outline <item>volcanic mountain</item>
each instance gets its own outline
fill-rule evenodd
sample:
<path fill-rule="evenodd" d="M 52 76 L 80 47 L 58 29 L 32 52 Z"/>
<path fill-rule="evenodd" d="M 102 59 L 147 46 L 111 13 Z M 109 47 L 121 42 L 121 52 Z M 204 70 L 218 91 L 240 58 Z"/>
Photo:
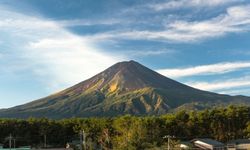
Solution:
<path fill-rule="evenodd" d="M 91 117 L 114 116 L 128 114 L 144 116 L 142 115 L 158 115 L 166 113 L 175 109 L 191 109 L 204 108 L 208 106 L 219 104 L 242 103 L 242 102 L 246 103 L 250 102 L 250 97 L 223 95 L 196 89 L 180 83 L 161 75 L 154 71 L 134 61 L 127 61 L 118 63 L 91 78 L 60 92 L 38 100 L 22 105 L 0 111 L 0 117 L 20 118 L 37 117 L 59 118 L 80 117 Z"/>

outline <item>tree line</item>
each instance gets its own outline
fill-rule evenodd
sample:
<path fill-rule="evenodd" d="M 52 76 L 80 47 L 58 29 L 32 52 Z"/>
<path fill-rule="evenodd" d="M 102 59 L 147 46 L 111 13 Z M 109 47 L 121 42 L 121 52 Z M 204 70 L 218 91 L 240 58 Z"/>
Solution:
<path fill-rule="evenodd" d="M 232 105 L 226 108 L 215 108 L 211 110 L 195 111 L 180 111 L 176 113 L 171 113 L 160 116 L 149 116 L 139 117 L 128 115 L 111 118 L 74 118 L 58 120 L 53 120 L 45 118 L 13 119 L 0 119 L 0 143 L 4 144 L 5 147 L 8 147 L 8 142 L 10 135 L 15 141 L 16 146 L 25 146 L 29 145 L 33 147 L 65 147 L 66 143 L 74 143 L 74 141 L 79 141 L 79 134 L 83 129 L 86 136 L 86 144 L 89 149 L 101 148 L 104 149 L 116 149 L 120 150 L 127 149 L 151 149 L 155 147 L 165 147 L 168 141 L 162 137 L 167 135 L 176 136 L 172 141 L 173 144 L 182 141 L 190 140 L 196 138 L 212 138 L 222 142 L 226 142 L 230 140 L 250 137 L 250 107 L 244 106 L 234 106 Z"/>

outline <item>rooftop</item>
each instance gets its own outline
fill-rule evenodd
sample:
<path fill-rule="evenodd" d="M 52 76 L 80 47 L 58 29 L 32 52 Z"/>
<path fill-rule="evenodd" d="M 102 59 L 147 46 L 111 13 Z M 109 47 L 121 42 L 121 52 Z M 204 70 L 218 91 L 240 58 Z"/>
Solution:
<path fill-rule="evenodd" d="M 218 141 L 212 139 L 206 138 L 198 138 L 200 139 L 196 139 L 192 140 L 192 142 L 199 141 L 206 143 L 210 145 L 217 146 L 224 146 L 224 144 Z"/>
<path fill-rule="evenodd" d="M 235 140 L 232 140 L 227 143 L 228 144 L 250 144 L 250 139 L 239 139 Z"/>

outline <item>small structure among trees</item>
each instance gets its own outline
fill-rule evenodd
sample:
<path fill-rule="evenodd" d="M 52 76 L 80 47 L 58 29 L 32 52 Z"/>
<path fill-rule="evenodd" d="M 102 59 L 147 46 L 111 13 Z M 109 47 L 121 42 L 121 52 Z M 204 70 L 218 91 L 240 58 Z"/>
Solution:
<path fill-rule="evenodd" d="M 194 148 L 200 149 L 203 150 L 223 150 L 225 149 L 225 145 L 222 143 L 212 139 L 206 138 L 202 138 L 204 139 L 198 138 L 200 139 L 196 139 L 192 140 L 192 142 L 194 146 Z"/>
<path fill-rule="evenodd" d="M 227 143 L 227 149 L 230 150 L 246 150 L 250 149 L 250 140 L 248 139 L 238 139 L 236 140 L 232 140 Z"/>

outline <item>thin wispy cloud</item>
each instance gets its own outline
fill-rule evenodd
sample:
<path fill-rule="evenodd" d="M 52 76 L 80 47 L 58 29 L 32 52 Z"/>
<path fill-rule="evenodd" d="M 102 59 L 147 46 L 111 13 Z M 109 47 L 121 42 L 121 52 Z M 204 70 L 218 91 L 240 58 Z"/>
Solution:
<path fill-rule="evenodd" d="M 219 91 L 219 93 L 223 94 L 236 95 L 249 95 L 250 93 L 250 88 L 242 87 L 244 88 L 236 89 L 232 89 Z"/>
<path fill-rule="evenodd" d="M 227 89 L 237 88 L 241 87 L 246 87 L 250 86 L 250 76 L 247 76 L 243 77 L 235 79 L 230 79 L 222 81 L 221 80 L 217 81 L 209 82 L 201 82 L 195 81 L 197 82 L 192 82 L 186 83 L 189 85 L 196 88 L 204 90 L 215 91 L 219 91 L 219 90 L 223 91 Z"/>
<path fill-rule="evenodd" d="M 250 68 L 250 62 L 222 62 L 224 63 L 211 64 L 207 65 L 203 65 L 191 67 L 186 68 L 170 69 L 165 69 L 157 70 L 157 72 L 168 77 L 178 78 L 182 77 L 198 75 L 207 75 L 222 74 L 235 71 L 246 68 Z"/>
<path fill-rule="evenodd" d="M 1 31 L 6 30 L 4 31 L 8 31 L 11 29 L 15 29 L 15 31 L 28 31 L 28 29 L 35 29 L 46 28 L 50 29 L 53 28 L 57 28 L 55 22 L 51 21 L 45 21 L 34 16 L 30 16 L 26 16 L 17 12 L 12 11 L 14 10 L 9 10 L 8 8 L 0 7 L 1 8 L 1 12 L 0 16 L 1 18 L 0 23 Z M 28 19 L 26 18 L 28 17 Z"/>
<path fill-rule="evenodd" d="M 239 2 L 243 0 L 171 0 L 173 1 L 169 1 L 161 3 L 153 4 L 149 5 L 150 8 L 154 8 L 153 9 L 158 11 L 168 9 L 176 9 L 180 8 L 195 7 L 210 7 L 219 6 L 235 2 Z"/>
<path fill-rule="evenodd" d="M 157 56 L 165 54 L 171 54 L 169 55 L 177 53 L 176 52 L 176 50 L 168 49 L 163 49 L 161 50 L 126 50 L 125 53 L 124 51 L 125 55 L 135 56 L 133 57 L 138 57 L 153 56 Z"/>
<path fill-rule="evenodd" d="M 133 30 L 127 31 L 123 29 L 122 31 L 116 30 L 117 31 L 104 32 L 99 34 L 93 35 L 89 38 L 102 39 L 123 39 L 146 40 L 160 41 L 169 42 L 179 42 L 183 43 L 192 42 L 198 42 L 207 39 L 216 38 L 227 35 L 227 34 L 234 33 L 249 32 L 250 28 L 250 5 L 242 5 L 240 6 L 235 6 L 229 7 L 225 13 L 221 14 L 216 17 L 200 21 L 173 20 L 172 23 L 168 23 L 164 25 L 164 29 L 155 31 L 151 30 Z"/>
<path fill-rule="evenodd" d="M 230 51 L 230 54 L 235 55 L 241 55 L 246 56 L 250 55 L 250 50 L 234 50 Z"/>
<path fill-rule="evenodd" d="M 85 26 L 102 25 L 112 25 L 124 23 L 126 22 L 124 21 L 120 19 L 107 19 L 103 20 L 105 19 L 100 20 L 102 19 L 95 20 L 74 19 L 70 20 L 51 20 L 57 23 L 57 25 L 59 25 L 63 27 L 67 27 L 80 26 Z M 127 22 L 129 21 L 125 21 Z"/>

